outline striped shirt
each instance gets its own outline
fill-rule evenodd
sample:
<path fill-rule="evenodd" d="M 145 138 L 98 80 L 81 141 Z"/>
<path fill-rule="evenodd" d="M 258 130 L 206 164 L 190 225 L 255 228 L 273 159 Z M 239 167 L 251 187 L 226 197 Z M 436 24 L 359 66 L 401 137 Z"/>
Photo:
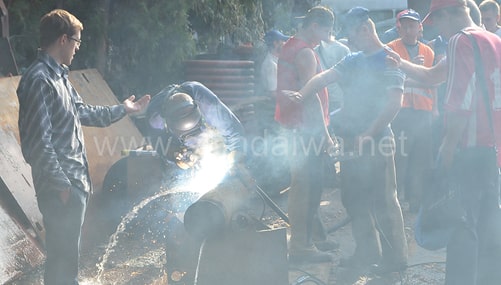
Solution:
<path fill-rule="evenodd" d="M 20 135 L 22 152 L 25 159 L 31 166 L 34 185 L 36 192 L 45 191 L 62 191 L 72 186 L 79 188 L 86 192 L 91 192 L 91 182 L 89 174 L 82 125 L 89 126 L 104 127 L 124 117 L 126 113 L 124 105 L 106 106 L 93 106 L 85 104 L 68 79 L 69 68 L 59 64 L 44 51 L 40 51 L 37 58 L 27 70 L 22 77 L 17 90 L 17 94 L 19 102 L 19 119 L 18 123 Z"/>
<path fill-rule="evenodd" d="M 501 39 L 492 33 L 482 30 L 469 28 L 465 30 L 472 34 L 475 38 L 479 46 L 484 72 L 486 79 L 479 79 L 475 70 L 475 60 L 472 43 L 468 37 L 462 33 L 458 33 L 449 40 L 447 55 L 447 59 L 449 67 L 447 83 L 447 89 L 445 101 L 445 110 L 450 113 L 461 114 L 470 117 L 459 146 L 464 147 L 469 147 L 484 146 L 491 147 L 495 145 L 495 140 L 491 129 L 481 88 L 479 87 L 483 80 L 485 80 L 491 103 L 491 112 L 494 117 L 493 121 L 497 144 L 501 144 L 501 125 L 499 124 L 501 116 Z"/>

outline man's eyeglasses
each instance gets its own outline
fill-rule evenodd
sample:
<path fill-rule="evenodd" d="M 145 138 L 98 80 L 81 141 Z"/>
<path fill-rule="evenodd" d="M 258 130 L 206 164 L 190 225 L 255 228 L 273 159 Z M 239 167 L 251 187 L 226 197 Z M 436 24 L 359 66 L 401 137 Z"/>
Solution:
<path fill-rule="evenodd" d="M 82 40 L 81 39 L 77 39 L 72 37 L 68 37 L 69 39 L 75 41 L 77 44 L 77 46 L 80 46 L 82 42 Z"/>

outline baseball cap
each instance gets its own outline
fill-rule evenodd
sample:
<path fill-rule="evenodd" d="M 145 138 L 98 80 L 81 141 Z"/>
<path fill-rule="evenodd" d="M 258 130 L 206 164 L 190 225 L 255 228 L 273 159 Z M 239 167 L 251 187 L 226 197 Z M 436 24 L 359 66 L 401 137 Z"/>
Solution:
<path fill-rule="evenodd" d="M 397 21 L 404 18 L 410 19 L 421 22 L 421 18 L 419 14 L 419 13 L 412 9 L 407 9 L 402 11 L 396 16 Z"/>
<path fill-rule="evenodd" d="M 369 19 L 369 10 L 363 7 L 359 6 L 351 8 L 348 12 L 346 12 L 343 16 L 341 22 L 342 23 L 341 30 L 342 35 L 346 35 L 348 30 L 352 27 L 355 27 Z"/>
<path fill-rule="evenodd" d="M 267 43 L 271 43 L 278 40 L 281 41 L 285 41 L 289 39 L 289 36 L 284 35 L 284 34 L 277 30 L 271 30 L 267 32 L 264 37 L 264 41 Z"/>
<path fill-rule="evenodd" d="M 466 6 L 466 1 L 464 0 L 432 0 L 430 6 L 429 12 L 428 13 L 423 20 L 423 24 L 431 25 L 432 23 L 430 16 L 432 14 L 438 10 L 449 7 L 462 6 Z"/>

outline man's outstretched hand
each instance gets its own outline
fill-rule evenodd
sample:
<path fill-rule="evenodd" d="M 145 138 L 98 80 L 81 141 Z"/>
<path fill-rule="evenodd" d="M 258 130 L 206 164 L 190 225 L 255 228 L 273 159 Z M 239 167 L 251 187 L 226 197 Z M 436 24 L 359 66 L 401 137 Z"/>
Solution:
<path fill-rule="evenodd" d="M 130 97 L 123 101 L 125 108 L 127 114 L 137 113 L 141 112 L 146 109 L 151 99 L 150 95 L 146 94 L 138 100 L 134 102 L 135 98 L 135 95 L 131 95 Z"/>

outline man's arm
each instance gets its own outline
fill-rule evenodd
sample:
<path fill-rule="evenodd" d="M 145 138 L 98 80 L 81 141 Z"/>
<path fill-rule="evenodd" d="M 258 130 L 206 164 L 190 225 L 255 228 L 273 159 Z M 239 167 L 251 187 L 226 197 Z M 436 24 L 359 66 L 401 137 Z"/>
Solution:
<path fill-rule="evenodd" d="M 317 72 L 317 63 L 315 53 L 312 49 L 308 48 L 304 48 L 299 52 L 297 54 L 294 62 L 297 69 L 297 71 L 300 81 L 301 86 L 307 83 Z"/>
<path fill-rule="evenodd" d="M 431 67 L 427 67 L 417 64 L 415 64 L 407 60 L 401 58 L 395 51 L 391 50 L 387 50 L 388 58 L 390 62 L 390 65 L 394 65 L 394 66 L 399 68 L 406 73 L 407 76 L 412 78 L 417 81 L 421 82 L 422 86 L 434 86 L 446 81 L 447 77 L 447 72 L 448 70 L 447 65 L 446 58 L 444 58 L 435 65 Z"/>
<path fill-rule="evenodd" d="M 447 115 L 447 123 L 445 129 L 445 134 L 441 145 L 439 149 L 439 160 L 441 164 L 440 166 L 446 169 L 450 168 L 452 164 L 455 150 L 460 140 L 467 125 L 468 117 L 463 114 L 458 113 L 448 112 Z"/>
<path fill-rule="evenodd" d="M 243 151 L 244 139 L 244 129 L 241 123 L 234 113 L 209 89 L 204 85 L 195 81 L 189 81 L 181 84 L 182 89 L 190 94 L 198 105 L 207 123 L 217 129 L 225 139 L 226 148 L 230 151 Z"/>
<path fill-rule="evenodd" d="M 133 95 L 126 99 L 122 104 L 111 106 L 95 106 L 84 103 L 81 97 L 73 90 L 70 92 L 75 92 L 74 96 L 80 119 L 82 125 L 88 126 L 105 127 L 121 119 L 126 115 L 140 112 L 145 110 L 150 101 L 151 97 L 150 95 L 146 95 L 135 101 L 135 96 Z"/>
<path fill-rule="evenodd" d="M 338 78 L 338 74 L 335 69 L 331 68 L 316 75 L 307 82 L 299 91 L 302 97 L 307 97 L 311 96 L 317 92 L 322 88 L 326 87 L 328 85 L 336 82 Z"/>
<path fill-rule="evenodd" d="M 338 80 L 338 73 L 334 68 L 330 68 L 320 73 L 312 75 L 310 78 L 305 78 L 306 80 L 302 88 L 298 91 L 282 90 L 281 92 L 292 100 L 296 102 L 300 102 L 307 98 L 317 94 L 320 89 L 324 88 L 328 85 L 334 83 Z M 314 54 L 311 55 L 314 57 Z"/>
<path fill-rule="evenodd" d="M 400 68 L 410 77 L 420 82 L 426 86 L 432 86 L 437 85 L 446 81 L 447 77 L 447 66 L 445 58 L 435 65 L 431 67 L 427 67 L 410 62 L 402 59 L 400 64 Z"/>
<path fill-rule="evenodd" d="M 417 80 L 413 78 L 408 77 L 405 81 L 405 85 L 406 87 L 421 88 L 437 88 L 441 84 L 444 82 L 441 82 L 435 85 L 432 85 L 424 84 L 424 82 Z"/>
<path fill-rule="evenodd" d="M 327 145 L 326 150 L 329 151 L 334 147 L 334 142 L 330 135 L 325 120 L 324 122 L 325 115 L 320 98 L 317 93 L 321 88 L 325 88 L 326 84 L 310 93 L 307 97 L 304 98 L 304 110 L 308 115 L 308 122 L 305 122 L 307 127 L 311 127 L 319 130 L 327 141 Z M 315 77 L 317 73 L 318 65 L 314 49 L 302 49 L 296 56 L 295 61 L 302 86 L 307 85 L 311 79 Z"/>

